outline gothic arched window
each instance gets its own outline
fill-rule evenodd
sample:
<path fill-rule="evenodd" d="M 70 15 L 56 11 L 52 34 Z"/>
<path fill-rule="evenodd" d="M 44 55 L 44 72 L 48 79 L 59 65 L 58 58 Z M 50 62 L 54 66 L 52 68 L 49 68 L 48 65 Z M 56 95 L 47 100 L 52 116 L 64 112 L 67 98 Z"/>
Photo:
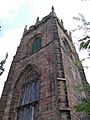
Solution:
<path fill-rule="evenodd" d="M 41 37 L 36 37 L 32 45 L 32 53 L 36 52 L 41 48 L 41 44 L 42 40 Z"/>
<path fill-rule="evenodd" d="M 28 82 L 27 82 L 24 84 L 23 84 L 20 97 L 19 104 L 17 111 L 17 120 L 38 120 L 38 109 L 39 95 L 39 79 L 37 71 L 34 71 L 32 68 L 29 72 L 29 77 L 26 76 L 25 79 L 29 79 Z"/>
<path fill-rule="evenodd" d="M 65 53 L 69 55 L 71 58 L 72 60 L 72 53 L 70 52 L 72 52 L 69 44 L 65 38 L 64 39 L 62 42 L 62 47 Z"/>
<path fill-rule="evenodd" d="M 70 51 L 70 47 L 68 43 L 64 40 L 63 43 L 63 48 L 65 52 L 65 53 L 69 53 Z"/>

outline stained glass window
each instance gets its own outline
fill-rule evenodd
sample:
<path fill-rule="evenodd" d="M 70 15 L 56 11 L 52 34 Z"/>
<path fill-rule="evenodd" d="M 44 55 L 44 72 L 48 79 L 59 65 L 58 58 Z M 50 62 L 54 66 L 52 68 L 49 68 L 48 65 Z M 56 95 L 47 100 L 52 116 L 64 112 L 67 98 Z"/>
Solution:
<path fill-rule="evenodd" d="M 41 48 L 41 44 L 42 40 L 40 37 L 37 37 L 34 41 L 32 45 L 32 53 L 36 52 L 37 51 Z"/>
<path fill-rule="evenodd" d="M 30 76 L 29 77 L 29 81 L 22 86 L 21 94 L 19 102 L 19 106 L 17 110 L 17 120 L 38 120 L 38 108 L 39 94 L 39 80 L 38 75 L 36 71 L 31 70 L 30 72 L 31 72 Z"/>

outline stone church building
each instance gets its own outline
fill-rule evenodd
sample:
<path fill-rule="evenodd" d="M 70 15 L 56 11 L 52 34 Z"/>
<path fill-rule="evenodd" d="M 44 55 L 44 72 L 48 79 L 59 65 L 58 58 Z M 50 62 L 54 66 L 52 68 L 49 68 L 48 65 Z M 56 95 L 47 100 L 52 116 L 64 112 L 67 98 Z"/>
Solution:
<path fill-rule="evenodd" d="M 4 87 L 0 101 L 0 120 L 87 120 L 84 115 L 83 113 L 77 113 L 74 108 L 80 100 L 81 98 L 86 96 L 86 92 L 78 92 L 75 88 L 76 85 L 87 83 L 85 76 L 84 71 L 81 66 L 80 68 L 76 67 L 73 63 L 73 61 L 79 60 L 78 54 L 76 52 L 72 39 L 70 31 L 69 34 L 65 28 L 64 29 L 63 21 L 58 19 L 54 11 L 54 9 L 52 6 L 52 11 L 40 21 L 38 17 L 35 24 L 36 25 L 30 26 L 28 30 L 26 25 L 26 27 L 25 27 L 21 41 L 13 60 L 10 69 L 7 79 L 5 83 Z"/>

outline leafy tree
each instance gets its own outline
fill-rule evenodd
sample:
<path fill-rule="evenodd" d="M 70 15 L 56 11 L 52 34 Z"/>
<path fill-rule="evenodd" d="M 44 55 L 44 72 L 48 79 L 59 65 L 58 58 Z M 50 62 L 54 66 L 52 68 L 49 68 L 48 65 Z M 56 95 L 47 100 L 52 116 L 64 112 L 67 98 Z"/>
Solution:
<path fill-rule="evenodd" d="M 80 50 L 83 49 L 89 50 L 90 48 L 90 22 L 88 22 L 85 18 L 83 14 L 79 13 L 79 17 L 73 17 L 73 19 L 80 22 L 82 24 L 80 24 L 72 31 L 75 32 L 76 30 L 80 30 L 78 31 L 83 30 L 84 34 L 83 32 L 83 37 L 77 41 L 81 42 L 80 43 Z"/>
<path fill-rule="evenodd" d="M 90 99 L 87 99 L 83 98 L 79 104 L 75 107 L 77 113 L 78 112 L 83 112 L 87 114 L 88 115 L 90 115 Z"/>
<path fill-rule="evenodd" d="M 5 59 L 0 62 L 0 77 L 2 75 L 5 69 L 3 66 L 5 64 L 6 60 L 8 57 L 8 53 L 6 53 Z"/>
<path fill-rule="evenodd" d="M 76 113 L 77 112 L 83 112 L 87 114 L 88 115 L 90 115 L 90 96 L 89 96 L 85 98 L 82 98 L 80 102 L 77 106 L 75 106 Z M 79 91 L 83 91 L 89 93 L 90 93 L 90 85 L 89 84 L 85 84 L 85 85 L 82 86 L 82 85 L 77 86 L 76 89 Z"/>
<path fill-rule="evenodd" d="M 89 51 L 87 52 L 90 52 L 90 22 L 88 22 L 85 18 L 83 14 L 79 14 L 79 17 L 73 17 L 74 20 L 75 18 L 75 20 L 80 22 L 81 24 L 80 26 L 80 24 L 72 31 L 75 32 L 76 30 L 80 30 L 78 31 L 83 30 L 84 32 L 83 37 L 77 41 L 81 44 L 80 45 L 79 49 L 82 50 L 84 49 Z M 79 112 L 83 112 L 87 114 L 88 115 L 90 115 L 90 96 L 88 96 L 89 97 L 83 98 L 81 99 L 80 103 L 76 106 L 75 107 L 76 111 Z M 90 94 L 90 88 L 90 84 L 86 84 L 82 86 L 80 85 L 75 88 L 80 91 L 84 91 L 88 93 L 89 93 L 88 95 Z M 83 60 L 79 61 L 74 61 L 74 65 L 78 66 L 76 67 L 81 67 L 81 62 L 85 60 L 84 58 Z M 89 55 L 90 57 L 90 54 Z"/>

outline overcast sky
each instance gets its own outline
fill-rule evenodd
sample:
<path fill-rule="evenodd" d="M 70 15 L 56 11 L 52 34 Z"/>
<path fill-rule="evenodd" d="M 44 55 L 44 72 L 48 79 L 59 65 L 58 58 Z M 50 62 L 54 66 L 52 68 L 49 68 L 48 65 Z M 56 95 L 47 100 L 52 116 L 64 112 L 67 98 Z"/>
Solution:
<path fill-rule="evenodd" d="M 50 13 L 52 5 L 53 7 L 54 5 L 55 11 L 59 19 L 63 19 L 65 28 L 69 30 L 70 30 L 75 26 L 75 22 L 74 24 L 73 21 L 72 17 L 78 15 L 78 13 L 83 13 L 85 17 L 89 22 L 90 20 L 90 0 L 3 0 L 1 1 L 0 2 L 0 23 L 1 27 L 0 36 L 0 60 L 4 59 L 6 53 L 8 52 L 9 56 L 5 65 L 5 71 L 3 75 L 1 76 L 0 77 L 0 95 L 1 93 L 4 85 L 5 79 L 6 81 L 7 76 L 10 66 L 11 62 L 19 44 L 22 36 L 25 25 L 31 26 L 32 25 L 36 22 L 36 19 L 39 15 L 40 19 Z M 90 67 L 89 69 L 85 69 L 88 82 L 90 83 L 89 76 Z M 88 62 L 88 60 L 83 64 L 87 65 L 89 64 L 90 60 Z M 81 55 L 82 59 L 84 57 L 83 52 Z M 74 42 L 77 44 L 77 41 Z"/>

